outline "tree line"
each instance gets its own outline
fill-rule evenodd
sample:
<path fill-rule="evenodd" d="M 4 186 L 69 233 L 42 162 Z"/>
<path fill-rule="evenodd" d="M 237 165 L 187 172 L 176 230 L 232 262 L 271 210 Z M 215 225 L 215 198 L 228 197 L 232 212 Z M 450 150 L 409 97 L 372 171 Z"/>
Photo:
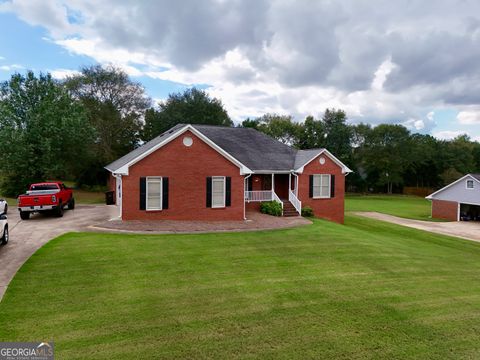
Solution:
<path fill-rule="evenodd" d="M 18 73 L 0 85 L 0 141 L 2 145 L 0 173 L 0 193 L 14 196 L 25 190 L 29 183 L 51 179 L 73 179 L 79 186 L 96 187 L 104 185 L 107 177 L 104 166 L 179 123 L 204 124 L 227 126 L 235 126 L 220 100 L 209 96 L 205 91 L 193 88 L 172 95 L 158 104 L 153 104 L 141 84 L 133 81 L 120 68 L 96 66 L 83 67 L 79 73 L 60 81 L 53 79 L 50 74 Z M 373 127 L 367 124 L 348 124 L 346 112 L 336 109 L 327 109 L 320 120 L 310 116 L 301 123 L 286 115 L 266 114 L 257 118 L 249 118 L 236 126 L 252 127 L 299 149 L 326 147 L 355 172 L 346 178 L 349 191 L 400 191 L 403 186 L 440 187 L 468 172 L 480 172 L 480 143 L 471 141 L 467 136 L 460 136 L 451 141 L 439 140 L 429 135 L 413 134 L 401 125 L 384 124 Z"/>
<path fill-rule="evenodd" d="M 401 192 L 403 187 L 439 188 L 457 179 L 467 173 L 480 173 L 480 143 L 473 141 L 465 134 L 450 140 L 440 140 L 430 135 L 425 134 L 411 133 L 405 126 L 394 124 L 381 124 L 374 127 L 368 124 L 348 124 L 346 114 L 343 110 L 327 109 L 322 118 L 316 119 L 309 115 L 304 122 L 296 122 L 289 116 L 267 114 L 258 118 L 244 120 L 241 126 L 254 128 L 300 149 L 319 148 L 326 148 L 351 168 L 354 172 L 347 177 L 347 190 L 361 192 Z"/>

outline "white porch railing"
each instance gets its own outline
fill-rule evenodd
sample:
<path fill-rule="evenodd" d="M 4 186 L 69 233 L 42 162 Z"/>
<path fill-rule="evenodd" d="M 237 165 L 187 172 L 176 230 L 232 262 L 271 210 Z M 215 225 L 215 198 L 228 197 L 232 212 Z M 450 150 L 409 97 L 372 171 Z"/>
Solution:
<path fill-rule="evenodd" d="M 291 190 L 289 188 L 289 200 L 295 208 L 299 214 L 300 215 L 301 215 L 301 211 L 302 205 L 301 207 L 301 202 Z"/>
<path fill-rule="evenodd" d="M 273 191 L 269 190 L 265 190 L 267 191 L 245 191 L 245 201 L 250 202 L 257 202 L 272 201 L 273 199 Z"/>
<path fill-rule="evenodd" d="M 283 202 L 277 195 L 274 191 L 272 191 L 273 201 L 276 201 L 280 203 L 282 208 L 282 217 L 283 215 Z"/>

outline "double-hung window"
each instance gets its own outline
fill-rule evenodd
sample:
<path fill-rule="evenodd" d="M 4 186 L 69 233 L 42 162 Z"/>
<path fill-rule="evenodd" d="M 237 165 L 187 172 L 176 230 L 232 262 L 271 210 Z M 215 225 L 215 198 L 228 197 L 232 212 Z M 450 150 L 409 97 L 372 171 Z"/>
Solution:
<path fill-rule="evenodd" d="M 212 196 L 211 200 L 212 208 L 220 208 L 225 207 L 225 199 L 226 189 L 225 182 L 226 184 L 225 177 L 223 176 L 215 176 L 213 177 L 212 178 Z"/>
<path fill-rule="evenodd" d="M 147 177 L 146 182 L 146 210 L 162 210 L 162 177 Z"/>
<path fill-rule="evenodd" d="M 330 174 L 319 174 L 317 175 L 313 175 L 313 198 L 329 198 L 331 193 L 331 179 Z"/>

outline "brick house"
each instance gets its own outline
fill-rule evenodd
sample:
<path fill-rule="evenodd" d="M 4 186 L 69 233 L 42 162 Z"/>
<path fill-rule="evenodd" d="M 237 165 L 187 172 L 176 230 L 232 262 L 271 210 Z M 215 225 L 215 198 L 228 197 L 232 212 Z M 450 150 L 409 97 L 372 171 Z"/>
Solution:
<path fill-rule="evenodd" d="M 438 218 L 452 221 L 469 220 L 473 220 L 480 221 L 480 174 L 467 174 L 461 178 L 442 188 L 426 197 L 426 199 L 431 200 L 432 204 L 432 218 Z"/>
<path fill-rule="evenodd" d="M 262 201 L 278 200 L 283 206 L 283 216 L 300 215 L 302 207 L 309 206 L 313 209 L 315 216 L 342 223 L 344 219 L 345 176 L 352 171 L 325 149 L 297 150 L 251 128 L 233 128 L 203 125 L 191 125 L 179 124 L 105 167 L 110 173 L 110 186 L 116 193 L 116 200 L 122 220 L 241 220 L 246 219 L 246 209 L 257 209 Z"/>

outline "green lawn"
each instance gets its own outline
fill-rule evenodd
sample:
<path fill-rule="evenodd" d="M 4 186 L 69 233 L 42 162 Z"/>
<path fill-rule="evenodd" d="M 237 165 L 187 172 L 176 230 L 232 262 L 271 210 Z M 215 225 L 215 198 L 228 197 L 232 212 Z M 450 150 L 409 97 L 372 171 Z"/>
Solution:
<path fill-rule="evenodd" d="M 424 220 L 431 220 L 431 203 L 423 197 L 400 195 L 362 195 L 350 194 L 346 196 L 345 206 L 347 211 L 373 211 L 397 216 L 406 218 Z"/>
<path fill-rule="evenodd" d="M 51 241 L 30 258 L 15 277 L 0 305 L 0 337 L 1 341 L 54 340 L 58 359 L 188 358 L 330 359 L 334 358 L 355 359 L 419 359 L 480 358 L 480 244 L 419 231 L 349 215 L 344 226 L 319 220 L 311 226 L 279 231 L 196 235 L 128 235 L 71 233 Z"/>

